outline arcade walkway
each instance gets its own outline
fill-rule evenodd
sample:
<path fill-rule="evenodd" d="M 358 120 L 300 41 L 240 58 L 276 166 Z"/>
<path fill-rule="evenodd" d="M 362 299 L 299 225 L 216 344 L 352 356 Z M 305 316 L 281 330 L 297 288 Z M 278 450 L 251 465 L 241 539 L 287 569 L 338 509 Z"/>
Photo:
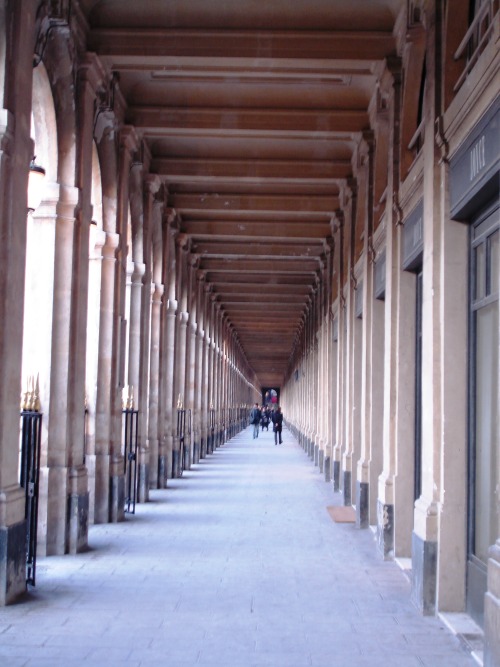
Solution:
<path fill-rule="evenodd" d="M 283 446 L 275 447 L 272 432 L 264 432 L 254 441 L 249 427 L 179 479 L 169 481 L 169 489 L 152 492 L 152 502 L 137 507 L 137 513 L 122 524 L 92 526 L 89 537 L 91 551 L 82 555 L 39 559 L 37 586 L 22 603 L 0 609 L 0 666 L 8 667 L 286 667 L 471 667 L 476 664 L 456 637 L 436 618 L 422 617 L 410 603 L 410 584 L 395 562 L 383 562 L 375 547 L 371 531 L 359 531 L 351 524 L 335 524 L 325 508 L 340 501 L 301 448 L 285 429 Z"/>

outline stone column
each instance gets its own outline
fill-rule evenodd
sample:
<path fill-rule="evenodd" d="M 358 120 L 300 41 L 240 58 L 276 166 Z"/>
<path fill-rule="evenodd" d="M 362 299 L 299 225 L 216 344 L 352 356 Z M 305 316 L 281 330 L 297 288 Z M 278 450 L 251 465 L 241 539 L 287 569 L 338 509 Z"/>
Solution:
<path fill-rule="evenodd" d="M 212 435 L 210 422 L 212 405 L 211 388 L 212 379 L 210 374 L 212 349 L 211 338 L 213 334 L 212 303 L 210 293 L 212 289 L 210 285 L 205 285 L 204 289 L 205 315 L 205 324 L 204 328 L 205 332 L 203 343 L 202 374 L 202 417 L 206 434 L 202 449 L 202 458 L 206 456 L 210 452 Z"/>
<path fill-rule="evenodd" d="M 70 494 L 69 481 L 68 455 L 70 398 L 69 393 L 70 370 L 69 363 L 72 355 L 71 344 L 72 277 L 74 258 L 73 254 L 75 245 L 75 211 L 78 200 L 77 188 L 67 186 L 61 190 L 61 196 L 57 206 L 54 267 L 54 299 L 50 390 L 51 398 L 50 402 L 47 465 L 47 528 L 46 551 L 47 555 L 68 553 L 68 501 Z M 80 418 L 83 424 L 84 401 L 82 401 Z M 80 441 L 83 445 L 83 433 Z"/>
<path fill-rule="evenodd" d="M 76 221 L 75 238 L 75 253 L 73 267 L 73 295 L 70 337 L 72 344 L 72 352 L 69 359 L 68 418 L 68 489 L 69 495 L 68 518 L 68 553 L 75 553 L 86 549 L 88 540 L 89 501 L 88 474 L 84 463 L 85 457 L 84 445 L 85 441 L 85 395 L 88 303 L 89 281 L 89 232 L 92 215 L 91 203 L 93 138 L 96 91 L 103 81 L 105 74 L 97 58 L 89 54 L 80 68 L 77 99 L 77 107 L 80 133 L 77 148 L 77 170 L 76 184 L 80 191 L 80 211 Z M 54 298 L 54 309 L 59 301 Z"/>
<path fill-rule="evenodd" d="M 174 386 L 174 400 L 176 404 L 174 411 L 172 465 L 172 477 L 179 477 L 181 473 L 180 448 L 180 441 L 177 434 L 176 408 L 185 406 L 185 380 L 186 358 L 187 327 L 189 316 L 187 309 L 186 265 L 188 249 L 188 238 L 180 234 L 177 239 L 177 271 L 176 282 L 179 305 L 176 318 L 175 343 L 174 366 L 173 382 Z"/>
<path fill-rule="evenodd" d="M 200 258 L 195 255 L 191 255 L 188 259 L 187 273 L 188 289 L 188 307 L 189 319 L 187 328 L 185 381 L 186 403 L 187 409 L 191 411 L 191 432 L 187 441 L 186 468 L 189 469 L 195 457 L 194 450 L 197 417 L 195 397 L 195 385 L 197 337 L 197 319 L 198 315 L 197 306 L 197 286 L 196 275 Z"/>
<path fill-rule="evenodd" d="M 357 463 L 356 500 L 356 525 L 360 528 L 369 528 L 370 465 L 372 454 L 371 430 L 372 408 L 372 381 L 373 365 L 372 348 L 374 295 L 373 290 L 373 256 L 370 252 L 370 245 L 372 241 L 373 219 L 373 162 L 374 140 L 372 133 L 365 132 L 358 148 L 359 206 L 364 220 L 364 233 L 362 274 L 363 296 L 363 309 L 361 343 L 361 389 L 360 412 L 360 456 Z"/>
<path fill-rule="evenodd" d="M 110 465 L 111 411 L 112 388 L 111 383 L 112 343 L 112 337 L 114 314 L 114 290 L 116 251 L 119 241 L 118 235 L 107 232 L 102 252 L 100 319 L 98 375 L 97 381 L 95 475 L 95 500 L 94 523 L 106 523 L 110 521 L 110 493 L 111 469 Z"/>
<path fill-rule="evenodd" d="M 344 440 L 342 464 L 343 472 L 342 486 L 344 506 L 351 505 L 353 501 L 353 486 L 355 491 L 354 477 L 356 456 L 357 424 L 359 409 L 357 402 L 357 386 L 359 346 L 360 342 L 355 310 L 355 289 L 356 285 L 355 272 L 355 252 L 353 246 L 355 237 L 357 204 L 357 184 L 352 182 L 347 186 L 345 186 L 343 194 L 343 208 L 348 227 L 349 247 L 344 286 L 346 301 L 346 328 L 344 341 L 345 363 L 345 372 L 344 377 L 345 387 Z"/>
<path fill-rule="evenodd" d="M 163 267 L 163 241 L 161 231 L 164 202 L 160 199 L 154 200 L 153 213 L 152 250 L 153 265 L 152 270 L 151 301 L 150 363 L 149 382 L 149 402 L 148 439 L 149 461 L 149 488 L 164 488 L 159 486 L 159 444 L 163 434 L 160 407 L 160 398 L 162 394 L 160 369 L 161 365 L 162 329 L 162 312 L 164 288 L 162 281 Z"/>
<path fill-rule="evenodd" d="M 148 436 L 149 430 L 149 398 L 150 380 L 149 376 L 150 364 L 151 326 L 152 292 L 152 242 L 154 206 L 154 197 L 161 185 L 159 177 L 155 175 L 147 175 L 143 183 L 143 256 L 145 271 L 142 280 L 142 288 L 140 324 L 139 371 L 138 396 L 139 402 L 139 450 L 138 473 L 138 498 L 140 502 L 147 502 L 149 498 L 149 465 L 150 461 Z"/>
<path fill-rule="evenodd" d="M 21 384 L 24 276 L 26 244 L 27 192 L 29 164 L 34 150 L 29 134 L 31 106 L 32 66 L 35 12 L 37 3 L 33 0 L 22 0 L 16 3 L 6 3 L 2 0 L 0 4 L 0 184 L 0 237 L 11 241 L 0 243 L 0 320 L 2 324 L 0 331 L 0 605 L 11 603 L 26 590 L 26 532 L 24 491 L 19 484 L 18 458 L 19 454 L 19 403 Z M 8 50 L 11 58 L 5 58 Z"/>
<path fill-rule="evenodd" d="M 389 165 L 388 190 L 391 194 L 391 202 L 387 202 L 385 214 L 386 226 L 386 287 L 385 291 L 384 358 L 383 470 L 379 478 L 378 519 L 378 535 L 380 548 L 385 558 L 408 557 L 411 553 L 411 543 L 413 520 L 414 467 L 413 450 L 414 446 L 415 324 L 415 280 L 414 275 L 401 269 L 402 214 L 399 204 L 399 136 L 400 64 L 396 61 L 389 63 L 390 70 L 385 71 L 381 86 L 387 91 L 390 113 Z"/>
<path fill-rule="evenodd" d="M 341 464 L 343 440 L 343 428 L 344 422 L 343 413 L 345 385 L 344 380 L 344 365 L 345 317 L 344 278 L 344 213 L 340 210 L 335 213 L 334 226 L 334 232 L 338 249 L 336 266 L 337 310 L 337 321 L 336 326 L 337 334 L 335 367 L 336 365 L 335 388 L 336 397 L 335 410 L 335 440 L 332 457 L 333 469 L 333 485 L 335 493 L 340 491 L 341 481 Z"/>
<path fill-rule="evenodd" d="M 197 293 L 198 303 L 197 307 L 198 315 L 198 326 L 196 334 L 196 356 L 195 387 L 195 401 L 197 418 L 195 421 L 195 447 L 194 462 L 198 463 L 203 454 L 203 444 L 206 440 L 207 433 L 204 410 L 205 406 L 203 400 L 203 375 L 204 353 L 205 302 L 204 293 L 204 284 L 205 276 L 204 272 L 197 271 L 196 277 L 197 281 Z"/>
<path fill-rule="evenodd" d="M 150 353 L 149 394 L 148 411 L 149 415 L 148 424 L 148 447 L 149 457 L 148 461 L 149 469 L 147 473 L 147 478 L 149 482 L 148 488 L 158 488 L 159 435 L 159 395 L 160 373 L 160 337 L 161 315 L 163 292 L 163 285 L 153 284 L 151 296 L 151 330 Z"/>
<path fill-rule="evenodd" d="M 163 365 L 163 388 L 164 429 L 165 437 L 160 446 L 159 476 L 166 486 L 168 477 L 172 477 L 173 467 L 173 439 L 175 431 L 174 414 L 174 405 L 176 405 L 176 397 L 174 403 L 174 367 L 175 345 L 175 328 L 177 308 L 175 289 L 176 261 L 176 238 L 178 233 L 175 210 L 171 209 L 167 212 L 166 222 L 164 226 L 165 248 L 164 254 L 166 258 L 164 272 L 164 281 L 167 299 L 164 308 L 163 339 Z"/>
<path fill-rule="evenodd" d="M 101 278 L 100 323 L 99 337 L 96 419 L 96 460 L 95 523 L 120 522 L 124 517 L 124 468 L 121 447 L 121 392 L 123 380 L 125 324 L 124 311 L 126 280 L 126 226 L 129 190 L 129 177 L 132 155 L 137 145 L 137 136 L 131 127 L 120 131 L 120 150 L 119 155 L 116 200 L 110 199 L 103 208 L 105 229 Z M 109 133 L 106 138 L 110 163 L 106 168 L 115 168 L 114 157 L 114 135 Z"/>
<path fill-rule="evenodd" d="M 443 336 L 443 306 L 445 291 L 443 259 L 445 255 L 443 228 L 445 214 L 441 195 L 442 173 L 439 150 L 435 138 L 436 117 L 440 114 L 441 82 L 440 78 L 441 62 L 440 54 L 441 42 L 440 24 L 436 8 L 439 3 L 430 2 L 427 7 L 429 28 L 426 33 L 426 62 L 427 74 L 424 95 L 424 144 L 423 148 L 424 196 L 423 231 L 425 246 L 423 260 L 422 308 L 422 467 L 425 472 L 422 476 L 422 493 L 415 503 L 414 522 L 412 541 L 412 600 L 423 613 L 434 614 L 437 608 L 437 584 L 438 550 L 440 513 L 442 509 L 442 451 L 444 395 L 443 388 L 445 381 L 441 368 L 444 357 L 445 340 Z M 462 507 L 465 515 L 465 503 Z"/>
<path fill-rule="evenodd" d="M 215 410 L 214 435 L 211 450 L 212 454 L 218 443 L 221 420 L 221 407 L 219 398 L 220 386 L 220 377 L 219 373 L 220 367 L 220 332 L 221 328 L 220 313 L 220 306 L 215 300 L 216 297 L 212 297 L 213 303 L 213 307 L 212 311 L 213 317 L 213 334 L 211 344 L 211 368 L 209 368 L 210 378 L 212 404 Z"/>
<path fill-rule="evenodd" d="M 330 482 L 332 478 L 332 457 L 334 437 L 333 426 L 333 418 L 335 401 L 334 396 L 333 350 L 331 305 L 332 295 L 334 244 L 333 238 L 329 237 L 326 241 L 325 245 L 326 261 L 326 289 L 325 302 L 326 337 L 325 344 L 327 360 L 324 377 L 324 383 L 327 388 L 327 396 L 325 409 L 326 429 L 326 438 L 324 460 L 324 477 L 326 482 Z"/>
<path fill-rule="evenodd" d="M 95 477 L 96 447 L 95 443 L 96 437 L 96 400 L 98 367 L 97 353 L 94 348 L 99 336 L 99 304 L 103 254 L 103 248 L 106 236 L 102 229 L 98 230 L 96 226 L 92 226 L 90 234 L 90 243 L 91 251 L 89 261 L 89 294 L 93 295 L 94 301 L 89 308 L 86 373 L 85 377 L 87 388 L 87 411 L 86 452 L 85 461 L 89 482 L 89 519 L 90 523 L 94 522 L 95 508 Z"/>

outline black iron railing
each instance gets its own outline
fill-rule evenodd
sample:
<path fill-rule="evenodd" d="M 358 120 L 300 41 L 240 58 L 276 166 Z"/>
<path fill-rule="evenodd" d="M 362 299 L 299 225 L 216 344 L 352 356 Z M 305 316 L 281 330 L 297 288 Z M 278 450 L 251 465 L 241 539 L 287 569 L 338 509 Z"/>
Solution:
<path fill-rule="evenodd" d="M 138 410 L 130 409 L 122 409 L 123 423 L 123 433 L 124 437 L 123 446 L 124 470 L 125 480 L 125 503 L 124 508 L 127 513 L 135 513 L 135 507 L 137 499 L 137 484 L 138 422 Z"/>
<path fill-rule="evenodd" d="M 186 426 L 186 410 L 183 408 L 177 408 L 177 427 L 176 434 L 179 445 L 178 462 L 178 476 L 181 477 L 183 473 L 185 465 L 185 448 Z"/>
<path fill-rule="evenodd" d="M 209 447 L 209 453 L 212 453 L 214 451 L 215 431 L 215 410 L 214 408 L 210 408 L 210 424 Z"/>
<path fill-rule="evenodd" d="M 20 483 L 25 492 L 26 546 L 26 583 L 34 586 L 36 575 L 37 529 L 40 459 L 42 414 L 34 411 L 22 411 L 21 416 L 20 479 Z"/>

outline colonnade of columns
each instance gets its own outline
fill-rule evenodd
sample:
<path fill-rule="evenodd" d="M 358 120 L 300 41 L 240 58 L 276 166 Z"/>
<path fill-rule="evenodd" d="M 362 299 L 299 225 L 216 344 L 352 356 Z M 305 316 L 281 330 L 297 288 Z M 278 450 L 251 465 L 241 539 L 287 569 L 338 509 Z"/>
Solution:
<path fill-rule="evenodd" d="M 74 70 L 73 49 L 79 33 L 71 35 L 62 23 L 54 24 L 39 67 L 32 70 L 36 2 L 23 0 L 6 12 L 5 2 L 0 2 L 0 12 L 18 38 L 9 44 L 9 59 L 5 54 L 5 33 L 2 29 L 1 97 L 0 210 L 3 266 L 0 288 L 2 314 L 0 376 L 0 605 L 12 602 L 25 588 L 25 494 L 19 483 L 19 403 L 25 373 L 37 374 L 42 425 L 38 517 L 38 554 L 43 555 L 74 553 L 87 548 L 89 524 L 119 521 L 124 518 L 125 471 L 122 411 L 125 403 L 137 411 L 137 501 L 147 502 L 150 488 L 162 488 L 246 425 L 250 405 L 261 396 L 237 338 L 181 228 L 180 217 L 168 204 L 168 191 L 157 176 L 150 174 L 149 150 L 134 128 L 123 123 L 124 106 L 113 76 L 109 77 L 94 54 L 86 54 Z M 41 205 L 27 216 L 27 167 L 35 151 L 47 168 L 45 191 Z M 186 432 L 178 431 L 178 412 L 185 414 Z"/>
<path fill-rule="evenodd" d="M 435 59 L 436 26 L 431 22 L 425 36 L 427 52 L 427 79 L 418 136 L 422 146 L 415 152 L 415 137 L 407 146 L 401 144 L 408 115 L 408 84 L 403 77 L 412 50 L 401 59 L 388 60 L 379 80 L 379 90 L 370 111 L 371 129 L 361 135 L 353 162 L 354 181 L 343 184 L 339 209 L 331 219 L 331 237 L 300 329 L 281 396 L 286 423 L 325 478 L 341 496 L 344 505 L 354 507 L 358 528 L 372 527 L 383 557 L 397 559 L 406 569 L 411 562 L 412 600 L 423 613 L 470 610 L 473 585 L 470 569 L 471 509 L 474 485 L 469 466 L 474 465 L 467 419 L 470 396 L 470 321 L 469 229 L 454 220 L 450 207 L 454 164 L 467 159 L 467 130 L 478 137 L 482 117 L 474 112 L 474 102 L 463 91 L 458 100 L 469 106 L 469 130 L 448 118 L 448 136 L 436 136 L 436 129 L 443 120 L 436 107 L 444 90 L 442 63 Z M 494 515 L 489 551 L 487 589 L 484 599 L 487 665 L 498 665 L 499 592 L 498 581 L 498 502 L 492 495 L 488 501 Z M 498 116 L 498 97 L 491 91 L 489 117 Z M 484 427 L 493 431 L 492 449 L 498 452 L 498 423 Z M 496 453 L 487 468 L 499 479 Z M 422 32 L 411 46 L 421 49 Z M 484 202 L 489 201 L 484 180 Z"/>

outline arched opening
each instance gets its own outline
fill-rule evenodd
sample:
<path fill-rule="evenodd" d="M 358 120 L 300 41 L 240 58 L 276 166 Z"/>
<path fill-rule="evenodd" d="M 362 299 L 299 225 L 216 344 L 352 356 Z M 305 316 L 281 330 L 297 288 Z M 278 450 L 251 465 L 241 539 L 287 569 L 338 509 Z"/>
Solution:
<path fill-rule="evenodd" d="M 93 523 L 95 500 L 95 448 L 97 384 L 99 340 L 101 285 L 102 251 L 105 238 L 103 227 L 102 204 L 102 189 L 101 172 L 97 148 L 94 143 L 92 154 L 92 183 L 91 194 L 92 216 L 89 232 L 89 269 L 86 356 L 85 422 L 85 462 L 89 477 L 89 519 Z"/>
<path fill-rule="evenodd" d="M 52 351 L 53 302 L 56 217 L 56 207 L 59 189 L 57 182 L 58 158 L 58 137 L 54 102 L 48 77 L 44 66 L 41 62 L 33 73 L 31 133 L 37 164 L 42 165 L 46 173 L 41 203 L 36 210 L 28 211 L 25 280 L 22 365 L 23 398 L 34 390 L 38 396 L 34 401 L 22 405 L 23 408 L 38 408 L 42 414 L 39 498 L 38 513 L 38 538 L 39 554 L 46 553 L 48 487 L 47 458 Z"/>

